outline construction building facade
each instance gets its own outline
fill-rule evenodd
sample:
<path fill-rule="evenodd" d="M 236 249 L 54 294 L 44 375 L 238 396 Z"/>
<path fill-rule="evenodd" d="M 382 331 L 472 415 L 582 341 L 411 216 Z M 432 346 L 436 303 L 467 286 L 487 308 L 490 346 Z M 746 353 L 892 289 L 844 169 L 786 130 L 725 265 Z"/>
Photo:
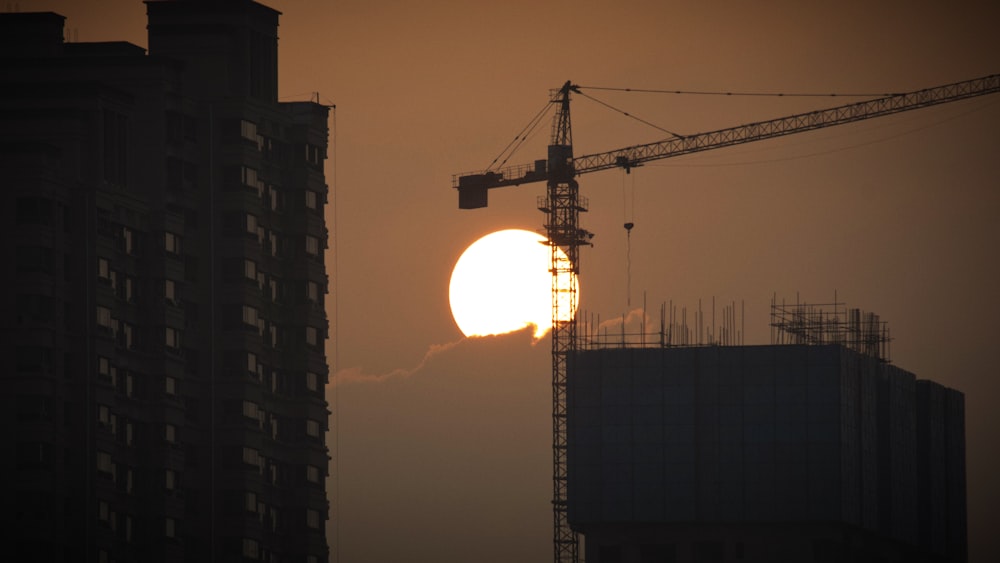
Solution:
<path fill-rule="evenodd" d="M 64 17 L 54 13 L 0 13 L 0 167 L 3 171 L 3 259 L 8 266 L 3 308 L 0 394 L 4 447 L 0 470 L 6 501 L 2 516 L 17 561 L 258 561 L 314 563 L 327 560 L 328 406 L 324 396 L 328 324 L 324 310 L 328 285 L 324 262 L 328 106 L 310 102 L 278 103 L 277 11 L 249 0 L 210 1 L 147 1 L 148 50 L 126 42 L 74 43 L 64 41 Z"/>
<path fill-rule="evenodd" d="M 878 339 L 845 340 L 843 331 L 832 339 L 801 331 L 813 341 L 755 346 L 598 346 L 576 352 L 568 377 L 569 521 L 584 536 L 588 563 L 829 562 L 854 561 L 905 562 L 961 562 L 967 560 L 964 400 L 962 393 L 916 377 L 877 355 Z M 831 323 L 814 325 L 828 331 Z"/>

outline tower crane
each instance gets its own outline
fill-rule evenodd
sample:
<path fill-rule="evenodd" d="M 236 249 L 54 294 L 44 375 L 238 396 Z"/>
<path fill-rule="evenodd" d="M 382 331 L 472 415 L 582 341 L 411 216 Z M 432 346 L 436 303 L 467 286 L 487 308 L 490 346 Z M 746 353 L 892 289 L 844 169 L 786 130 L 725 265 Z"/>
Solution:
<path fill-rule="evenodd" d="M 566 376 L 577 345 L 575 312 L 577 303 L 577 285 L 556 283 L 579 273 L 579 247 L 589 244 L 593 235 L 579 226 L 579 214 L 587 210 L 587 199 L 579 195 L 578 175 L 618 167 L 628 171 L 647 162 L 809 131 L 1000 92 L 1000 75 L 994 75 L 864 101 L 686 136 L 675 135 L 665 140 L 576 157 L 573 153 L 570 113 L 570 93 L 580 93 L 580 87 L 567 80 L 550 101 L 557 105 L 547 157 L 530 164 L 457 175 L 453 178 L 453 187 L 458 189 L 460 209 L 487 207 L 489 189 L 539 182 L 547 183 L 546 195 L 538 197 L 538 206 L 546 215 L 545 229 L 551 250 L 552 306 L 553 520 L 554 563 L 577 563 L 579 554 L 578 536 L 568 523 L 567 496 L 567 425 Z"/>

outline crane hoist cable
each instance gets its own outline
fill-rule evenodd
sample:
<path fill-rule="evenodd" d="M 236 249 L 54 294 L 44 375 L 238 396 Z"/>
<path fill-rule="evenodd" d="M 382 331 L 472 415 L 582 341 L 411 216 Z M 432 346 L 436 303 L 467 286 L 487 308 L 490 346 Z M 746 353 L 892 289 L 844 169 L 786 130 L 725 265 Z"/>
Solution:
<path fill-rule="evenodd" d="M 630 174 L 631 173 L 623 168 L 622 176 L 623 218 L 623 226 L 626 231 L 626 298 L 627 306 L 631 307 L 631 244 L 630 237 L 634 224 L 635 196 L 635 176 Z M 627 187 L 628 181 L 625 176 L 631 176 L 631 188 Z"/>

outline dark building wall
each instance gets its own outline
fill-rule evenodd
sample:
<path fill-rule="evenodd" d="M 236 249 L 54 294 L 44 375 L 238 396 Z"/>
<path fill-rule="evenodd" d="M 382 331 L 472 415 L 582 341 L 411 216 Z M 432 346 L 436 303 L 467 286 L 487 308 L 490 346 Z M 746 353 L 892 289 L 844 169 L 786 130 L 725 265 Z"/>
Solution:
<path fill-rule="evenodd" d="M 568 382 L 569 450 L 569 515 L 571 523 L 587 536 L 588 560 L 598 556 L 610 530 L 627 537 L 627 530 L 645 529 L 650 537 L 671 537 L 690 548 L 677 530 L 699 524 L 715 531 L 723 524 L 741 527 L 736 533 L 749 561 L 776 556 L 752 538 L 764 525 L 811 524 L 822 526 L 829 537 L 799 537 L 791 558 L 835 553 L 876 554 L 891 559 L 929 550 L 928 540 L 918 533 L 918 469 L 917 386 L 914 375 L 836 345 L 593 350 L 579 353 L 572 362 Z M 964 482 L 964 453 L 955 449 L 947 462 Z M 934 553 L 963 561 L 964 546 Z M 937 469 L 940 489 L 951 487 L 941 464 Z M 957 501 L 950 518 L 964 522 L 964 506 L 958 510 Z M 947 526 L 940 518 L 926 524 L 944 532 Z M 944 439 L 934 442 L 944 456 Z M 735 551 L 723 560 L 735 560 Z"/>
<path fill-rule="evenodd" d="M 917 532 L 922 544 L 937 553 L 954 554 L 965 559 L 967 540 L 964 433 L 964 398 L 961 393 L 930 381 L 916 381 L 916 414 L 917 490 L 921 491 L 916 512 L 918 523 Z"/>
<path fill-rule="evenodd" d="M 63 44 L 60 15 L 4 14 L 0 16 L 0 164 L 3 170 L 4 256 L 12 266 L 11 289 L 2 296 L 4 443 L 14 455 L 4 457 L 0 477 L 15 503 L 3 513 L 5 529 L 14 531 L 17 560 L 266 560 L 325 561 L 327 403 L 322 392 L 328 376 L 324 348 L 328 330 L 323 304 L 328 289 L 324 265 L 326 184 L 322 173 L 327 141 L 327 108 L 314 103 L 276 103 L 276 57 L 242 40 L 226 43 L 226 60 L 173 50 L 168 41 L 150 40 L 163 51 L 150 53 L 127 43 Z M 155 2 L 149 6 L 173 33 L 210 38 L 214 29 L 229 39 L 261 34 L 276 46 L 277 12 L 251 2 L 225 2 L 207 16 L 192 2 Z M 209 74 L 225 75 L 234 58 L 242 60 L 241 81 L 222 86 L 199 81 Z"/>

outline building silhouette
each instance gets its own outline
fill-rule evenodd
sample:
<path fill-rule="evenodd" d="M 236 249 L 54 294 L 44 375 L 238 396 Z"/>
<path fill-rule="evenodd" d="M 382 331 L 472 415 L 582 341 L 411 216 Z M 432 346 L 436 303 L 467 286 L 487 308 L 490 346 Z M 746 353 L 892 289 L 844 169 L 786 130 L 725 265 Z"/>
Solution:
<path fill-rule="evenodd" d="M 690 344 L 631 346 L 624 342 L 586 347 L 574 356 L 568 379 L 569 522 L 584 536 L 588 563 L 854 562 L 963 562 L 967 560 L 964 400 L 962 393 L 914 376 L 881 357 L 877 330 L 865 332 L 865 316 L 843 315 L 850 321 L 829 332 L 836 322 L 795 311 L 793 322 L 820 320 L 781 343 L 759 346 Z"/>
<path fill-rule="evenodd" d="M 54 13 L 0 13 L 0 164 L 2 187 L 4 281 L 0 394 L 4 455 L 0 457 L 4 527 L 14 561 L 326 561 L 329 551 L 324 530 L 329 511 L 325 487 L 329 458 L 324 439 L 329 413 L 323 390 L 329 374 L 324 351 L 328 328 L 323 303 L 328 290 L 324 262 L 327 233 L 324 218 L 328 107 L 312 102 L 278 102 L 277 11 L 249 0 L 207 1 L 147 1 L 149 51 L 125 42 L 75 43 L 64 41 L 64 17 Z"/>

